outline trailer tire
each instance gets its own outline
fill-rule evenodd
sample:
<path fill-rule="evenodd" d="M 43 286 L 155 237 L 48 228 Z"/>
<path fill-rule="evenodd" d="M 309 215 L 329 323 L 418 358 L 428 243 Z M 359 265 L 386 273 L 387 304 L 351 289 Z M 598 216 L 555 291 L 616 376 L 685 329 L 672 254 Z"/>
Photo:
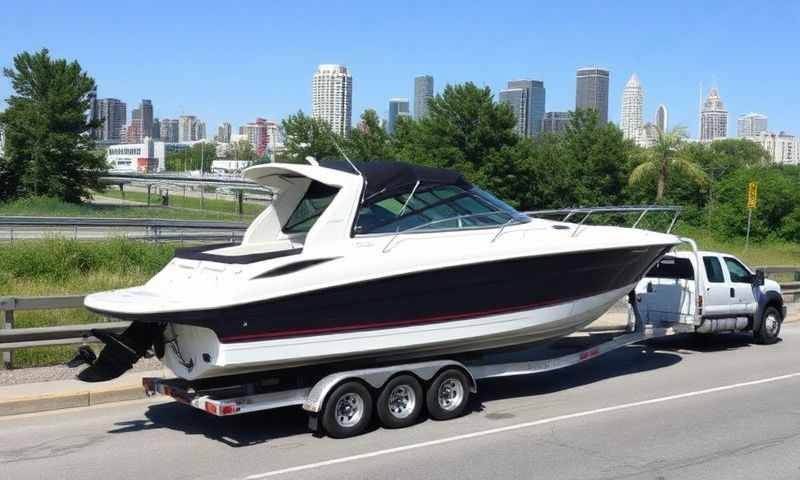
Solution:
<path fill-rule="evenodd" d="M 468 405 L 470 390 L 470 383 L 466 375 L 459 369 L 450 368 L 442 371 L 433 379 L 428 388 L 426 395 L 426 407 L 431 418 L 435 420 L 448 420 L 463 415 Z"/>
<path fill-rule="evenodd" d="M 371 393 L 362 383 L 355 381 L 347 381 L 336 387 L 328 397 L 323 408 L 321 423 L 324 430 L 328 435 L 334 438 L 348 438 L 363 433 L 369 425 L 372 417 L 373 402 Z"/>
<path fill-rule="evenodd" d="M 758 325 L 757 329 L 754 333 L 754 339 L 756 343 L 767 345 L 776 343 L 778 340 L 783 319 L 780 310 L 774 306 L 771 305 L 764 309 L 761 320 Z"/>
<path fill-rule="evenodd" d="M 401 428 L 409 426 L 416 422 L 422 410 L 423 400 L 423 390 L 419 381 L 413 376 L 405 374 L 395 377 L 385 384 L 376 402 L 377 415 L 382 425 L 387 428 Z"/>

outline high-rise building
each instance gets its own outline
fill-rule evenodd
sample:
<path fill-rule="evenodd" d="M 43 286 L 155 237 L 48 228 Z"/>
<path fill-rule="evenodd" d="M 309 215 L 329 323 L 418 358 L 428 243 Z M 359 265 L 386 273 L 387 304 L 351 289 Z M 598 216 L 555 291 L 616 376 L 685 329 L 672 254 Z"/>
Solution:
<path fill-rule="evenodd" d="M 277 123 L 261 118 L 257 118 L 255 122 L 242 125 L 239 129 L 239 133 L 247 139 L 253 147 L 258 157 L 263 157 L 266 150 L 271 143 L 270 133 L 274 133 L 277 129 Z"/>
<path fill-rule="evenodd" d="M 610 70 L 596 67 L 584 67 L 578 69 L 576 75 L 576 109 L 593 109 L 598 113 L 598 117 L 601 123 L 608 123 L 608 96 L 609 90 Z"/>
<path fill-rule="evenodd" d="M 644 103 L 644 94 L 638 77 L 635 73 L 632 74 L 623 91 L 620 127 L 623 133 L 624 138 L 636 141 L 640 133 L 643 123 L 643 119 L 642 115 Z"/>
<path fill-rule="evenodd" d="M 546 112 L 542 124 L 542 133 L 548 133 L 559 134 L 565 132 L 571 120 L 571 112 Z"/>
<path fill-rule="evenodd" d="M 647 148 L 655 146 L 657 143 L 661 132 L 655 124 L 647 122 L 640 128 L 636 138 L 636 142 L 640 147 Z"/>
<path fill-rule="evenodd" d="M 217 134 L 215 140 L 221 143 L 230 143 L 231 136 L 232 130 L 230 123 L 224 121 L 218 128 Z"/>
<path fill-rule="evenodd" d="M 154 118 L 153 121 L 151 138 L 154 140 L 160 140 L 161 124 L 158 118 Z"/>
<path fill-rule="evenodd" d="M 768 117 L 762 114 L 753 113 L 740 116 L 737 120 L 737 136 L 743 138 L 756 137 L 762 132 L 766 132 L 768 129 Z"/>
<path fill-rule="evenodd" d="M 87 119 L 91 122 L 100 120 L 99 105 L 97 98 L 97 88 L 95 85 L 87 95 L 87 99 L 89 104 L 89 108 L 87 112 Z M 95 139 L 100 139 L 101 133 L 101 128 L 91 128 L 89 131 L 90 138 Z"/>
<path fill-rule="evenodd" d="M 347 135 L 351 129 L 352 107 L 352 78 L 345 65 L 321 64 L 318 68 L 313 78 L 312 87 L 312 117 L 328 123 L 333 131 L 340 135 Z"/>
<path fill-rule="evenodd" d="M 147 99 L 142 99 L 139 109 L 141 113 L 142 131 L 143 137 L 153 137 L 153 106 L 151 100 Z"/>
<path fill-rule="evenodd" d="M 160 136 L 162 141 L 168 143 L 178 143 L 180 138 L 179 133 L 179 120 L 175 119 L 169 119 L 165 118 L 160 120 Z"/>
<path fill-rule="evenodd" d="M 197 120 L 195 116 L 187 115 L 181 115 L 179 118 L 179 142 L 190 142 L 197 139 L 194 137 L 195 131 L 195 127 L 194 125 Z"/>
<path fill-rule="evenodd" d="M 507 83 L 507 88 L 500 91 L 498 97 L 499 101 L 507 103 L 511 106 L 517 120 L 516 132 L 524 136 L 534 136 L 541 133 L 545 110 L 545 90 L 543 82 L 535 80 L 514 80 Z"/>
<path fill-rule="evenodd" d="M 108 142 L 120 141 L 120 131 L 125 126 L 127 118 L 127 109 L 125 103 L 115 98 L 106 98 L 98 100 L 98 105 L 99 119 L 104 123 L 100 128 L 100 140 Z"/>
<path fill-rule="evenodd" d="M 721 99 L 717 88 L 711 88 L 708 97 L 703 106 L 700 116 L 700 142 L 709 142 L 721 138 L 727 137 L 727 133 L 728 113 Z"/>
<path fill-rule="evenodd" d="M 203 140 L 207 139 L 206 124 L 204 121 L 199 120 L 195 120 L 192 126 L 192 140 L 195 141 Z"/>
<path fill-rule="evenodd" d="M 389 101 L 389 109 L 388 120 L 386 126 L 387 133 L 391 134 L 395 134 L 398 118 L 402 116 L 407 117 L 410 115 L 409 108 L 409 100 L 406 98 L 391 98 Z"/>
<path fill-rule="evenodd" d="M 800 164 L 800 137 L 790 135 L 784 132 L 777 133 L 772 133 L 765 131 L 761 131 L 758 135 L 749 137 L 752 140 L 762 145 L 769 154 L 773 163 L 788 165 L 796 165 Z"/>
<path fill-rule="evenodd" d="M 428 101 L 433 97 L 434 87 L 434 81 L 432 75 L 421 75 L 414 78 L 414 118 L 418 120 L 423 118 L 428 115 L 429 110 Z"/>
<path fill-rule="evenodd" d="M 665 105 L 662 104 L 657 107 L 654 125 L 663 133 L 667 132 L 669 127 L 668 124 L 668 111 Z"/>

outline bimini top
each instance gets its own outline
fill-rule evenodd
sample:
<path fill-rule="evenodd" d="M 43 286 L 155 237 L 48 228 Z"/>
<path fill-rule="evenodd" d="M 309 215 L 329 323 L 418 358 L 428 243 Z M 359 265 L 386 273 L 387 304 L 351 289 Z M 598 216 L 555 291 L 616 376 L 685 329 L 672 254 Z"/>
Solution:
<path fill-rule="evenodd" d="M 428 186 L 433 185 L 456 185 L 468 191 L 473 186 L 458 172 L 446 169 L 429 167 L 396 161 L 382 160 L 369 162 L 359 161 L 352 162 L 365 178 L 366 183 L 364 199 L 375 199 L 385 195 L 393 194 L 400 190 L 408 190 L 409 186 L 413 187 L 418 181 L 422 185 Z M 349 162 L 342 160 L 322 160 L 318 164 L 323 167 L 356 174 Z"/>

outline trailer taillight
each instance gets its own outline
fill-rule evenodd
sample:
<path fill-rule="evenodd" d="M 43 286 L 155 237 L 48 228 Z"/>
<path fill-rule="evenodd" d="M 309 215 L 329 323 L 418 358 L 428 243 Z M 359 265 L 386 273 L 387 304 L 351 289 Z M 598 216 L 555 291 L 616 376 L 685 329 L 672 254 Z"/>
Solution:
<path fill-rule="evenodd" d="M 213 403 L 209 402 L 205 402 L 205 407 L 206 411 L 214 415 L 218 414 L 217 406 Z"/>
<path fill-rule="evenodd" d="M 228 415 L 236 413 L 239 411 L 239 407 L 235 405 L 229 404 L 225 405 L 223 405 L 221 409 L 221 415 Z"/>

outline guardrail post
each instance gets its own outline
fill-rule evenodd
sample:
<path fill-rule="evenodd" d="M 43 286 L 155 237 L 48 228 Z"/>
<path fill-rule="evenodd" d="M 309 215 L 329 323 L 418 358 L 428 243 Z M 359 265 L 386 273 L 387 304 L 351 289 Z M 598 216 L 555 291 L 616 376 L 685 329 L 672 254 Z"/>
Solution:
<path fill-rule="evenodd" d="M 14 329 L 14 316 L 15 298 L 0 298 L 0 309 L 3 313 L 3 319 L 0 323 L 0 328 L 7 329 Z M 11 369 L 13 366 L 13 351 L 3 351 L 2 356 L 3 357 L 2 361 L 4 369 Z"/>

